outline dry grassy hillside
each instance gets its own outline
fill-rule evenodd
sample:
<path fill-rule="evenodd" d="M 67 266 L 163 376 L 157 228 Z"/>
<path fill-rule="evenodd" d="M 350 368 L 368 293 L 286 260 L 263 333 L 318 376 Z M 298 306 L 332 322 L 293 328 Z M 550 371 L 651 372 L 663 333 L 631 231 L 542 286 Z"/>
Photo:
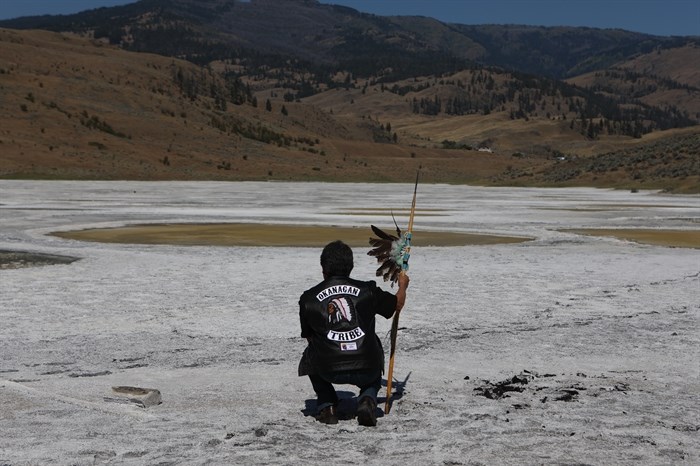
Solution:
<path fill-rule="evenodd" d="M 688 113 L 691 118 L 700 119 L 700 69 L 697 64 L 700 63 L 700 47 L 694 44 L 683 47 L 668 49 L 660 49 L 651 53 L 640 55 L 631 60 L 619 63 L 610 69 L 588 73 L 566 81 L 580 86 L 596 88 L 603 92 L 629 96 L 645 104 L 662 107 L 672 105 Z"/>
<path fill-rule="evenodd" d="M 641 55 L 632 60 L 626 62 L 619 65 L 620 68 L 627 69 L 641 73 L 659 76 L 671 79 L 680 83 L 686 84 L 696 88 L 700 88 L 700 68 L 697 63 L 700 63 L 700 46 L 694 44 L 690 44 L 684 47 L 669 49 L 661 49 L 653 53 Z"/>
<path fill-rule="evenodd" d="M 375 128 L 375 139 L 391 139 L 396 132 L 398 143 L 416 147 L 444 148 L 445 141 L 475 149 L 488 147 L 496 155 L 511 155 L 515 152 L 521 152 L 532 158 L 546 158 L 552 151 L 564 151 L 574 153 L 583 153 L 594 151 L 606 142 L 588 140 L 577 132 L 569 129 L 568 124 L 559 118 L 547 116 L 548 110 L 554 112 L 553 107 L 540 111 L 539 117 L 515 120 L 509 117 L 510 103 L 487 115 L 479 113 L 463 115 L 428 115 L 411 112 L 412 99 L 433 100 L 436 96 L 444 100 L 457 94 L 453 86 L 438 83 L 447 81 L 468 80 L 472 72 L 468 71 L 439 79 L 432 77 L 394 83 L 399 87 L 410 86 L 423 89 L 402 96 L 388 90 L 390 86 L 374 85 L 364 86 L 361 82 L 357 88 L 329 90 L 303 100 L 330 113 L 339 119 L 364 122 L 364 126 Z M 382 132 L 382 127 L 386 128 L 388 123 L 391 129 L 388 134 Z"/>
<path fill-rule="evenodd" d="M 38 31 L 0 30 L 0 87 L 2 112 L 0 116 L 0 177 L 122 179 L 304 179 L 400 181 L 410 180 L 419 166 L 430 180 L 453 182 L 472 181 L 482 177 L 474 167 L 488 166 L 486 174 L 504 167 L 480 153 L 469 154 L 373 142 L 373 124 L 359 119 L 338 118 L 318 107 L 271 97 L 271 111 L 265 109 L 266 93 L 260 92 L 258 106 L 226 104 L 226 110 L 218 109 L 213 99 L 201 94 L 193 100 L 185 96 L 172 77 L 177 69 L 201 77 L 204 82 L 215 81 L 216 77 L 191 64 L 156 55 L 132 53 L 74 36 Z"/>
<path fill-rule="evenodd" d="M 0 29 L 0 178 L 137 179 L 201 179 L 241 180 L 260 179 L 351 181 L 410 181 L 419 167 L 426 182 L 502 184 L 514 173 L 546 173 L 562 154 L 578 158 L 647 144 L 648 140 L 606 136 L 594 141 L 587 139 L 562 120 L 541 115 L 526 119 L 509 119 L 507 108 L 487 115 L 424 115 L 411 112 L 411 96 L 388 92 L 377 84 L 326 91 L 298 101 L 284 100 L 285 89 L 272 89 L 248 76 L 245 81 L 254 91 L 250 102 L 236 104 L 219 95 L 228 88 L 217 68 L 201 68 L 188 62 L 151 54 L 124 51 L 103 43 L 67 34 Z M 568 179 L 560 184 L 609 185 L 609 176 L 586 180 Z M 450 86 L 423 89 L 415 95 L 428 98 Z M 614 184 L 625 187 L 645 187 L 636 181 L 620 181 Z M 532 178 L 532 184 L 557 185 Z M 663 139 L 663 133 L 653 133 L 654 140 Z M 527 184 L 528 179 L 520 177 L 517 184 Z M 487 146 L 491 152 L 476 150 Z M 673 180 L 663 186 L 674 187 Z"/>

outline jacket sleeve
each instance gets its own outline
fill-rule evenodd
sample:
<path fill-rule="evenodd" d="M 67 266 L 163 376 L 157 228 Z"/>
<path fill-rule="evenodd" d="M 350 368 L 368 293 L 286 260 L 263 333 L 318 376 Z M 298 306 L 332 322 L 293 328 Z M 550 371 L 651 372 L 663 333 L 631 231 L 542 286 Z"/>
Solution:
<path fill-rule="evenodd" d="M 370 281 L 370 286 L 375 302 L 375 313 L 388 319 L 392 317 L 396 308 L 397 303 L 397 299 L 395 295 L 389 292 L 383 290 L 377 286 L 375 281 Z"/>

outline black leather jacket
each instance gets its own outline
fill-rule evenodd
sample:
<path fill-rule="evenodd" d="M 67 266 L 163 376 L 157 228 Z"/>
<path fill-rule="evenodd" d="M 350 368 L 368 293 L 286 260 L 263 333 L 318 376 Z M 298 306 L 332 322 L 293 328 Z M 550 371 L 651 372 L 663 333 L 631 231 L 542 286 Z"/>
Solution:
<path fill-rule="evenodd" d="M 302 294 L 299 301 L 300 309 L 301 337 L 311 339 L 300 365 L 299 375 L 306 375 L 316 373 L 372 369 L 384 369 L 384 355 L 380 340 L 375 333 L 375 315 L 379 314 L 388 319 L 392 316 L 396 307 L 396 296 L 379 288 L 374 281 L 362 281 L 336 276 L 327 279 Z"/>

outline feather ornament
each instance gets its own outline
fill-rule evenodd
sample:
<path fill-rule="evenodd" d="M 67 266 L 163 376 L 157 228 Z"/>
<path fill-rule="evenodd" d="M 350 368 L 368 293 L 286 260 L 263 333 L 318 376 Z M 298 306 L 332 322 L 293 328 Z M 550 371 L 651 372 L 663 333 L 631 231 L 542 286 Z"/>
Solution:
<path fill-rule="evenodd" d="M 402 233 L 397 224 L 396 227 L 396 235 L 387 233 L 372 224 L 371 229 L 378 238 L 370 237 L 369 243 L 373 248 L 367 254 L 375 257 L 380 264 L 376 271 L 376 277 L 383 277 L 384 281 L 390 281 L 393 286 L 396 282 L 401 272 L 408 270 L 408 261 L 410 246 L 411 232 Z"/>

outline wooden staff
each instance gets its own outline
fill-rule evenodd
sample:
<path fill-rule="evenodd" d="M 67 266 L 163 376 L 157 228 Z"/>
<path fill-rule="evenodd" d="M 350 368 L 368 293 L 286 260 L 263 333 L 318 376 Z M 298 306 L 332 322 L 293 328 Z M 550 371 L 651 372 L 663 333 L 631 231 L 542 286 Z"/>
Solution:
<path fill-rule="evenodd" d="M 395 357 L 397 334 L 400 311 L 396 311 L 393 318 L 390 335 L 390 355 L 387 379 L 385 414 L 389 414 L 391 403 L 390 405 L 393 376 L 393 369 Z M 407 233 L 407 237 L 409 241 L 408 247 L 405 250 L 401 274 L 405 274 L 408 267 L 408 261 L 410 249 L 410 240 L 412 236 L 413 225 L 415 213 L 416 199 L 419 171 L 416 177 Z"/>

